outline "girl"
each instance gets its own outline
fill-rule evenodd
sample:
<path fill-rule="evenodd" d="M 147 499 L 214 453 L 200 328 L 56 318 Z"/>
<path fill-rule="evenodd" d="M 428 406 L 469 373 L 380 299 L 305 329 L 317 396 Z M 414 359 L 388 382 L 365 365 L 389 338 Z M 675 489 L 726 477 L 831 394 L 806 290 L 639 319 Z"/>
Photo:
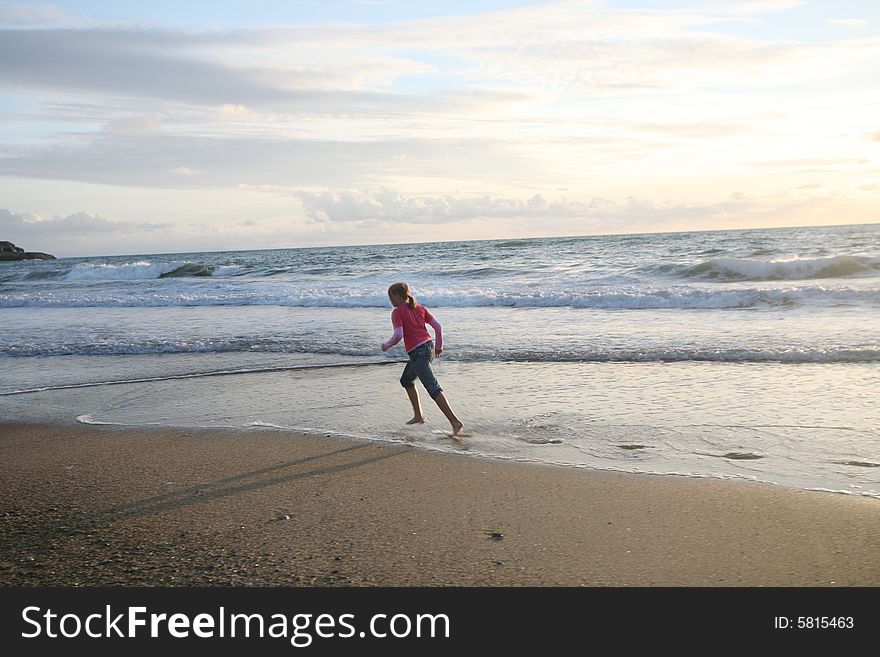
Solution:
<path fill-rule="evenodd" d="M 394 332 L 391 338 L 382 344 L 382 350 L 386 351 L 403 339 L 405 348 L 410 359 L 405 368 L 400 380 L 401 385 L 405 388 L 413 408 L 414 416 L 407 424 L 425 423 L 425 418 L 414 382 L 417 377 L 421 380 L 427 391 L 452 425 L 452 438 L 459 439 L 465 436 L 462 423 L 451 409 L 433 372 L 430 364 L 435 355 L 440 358 L 442 351 L 442 331 L 440 323 L 411 295 L 409 286 L 405 283 L 395 283 L 388 288 L 388 296 L 394 308 L 391 315 Z M 434 328 L 436 339 L 436 347 L 424 325 L 429 324 Z"/>

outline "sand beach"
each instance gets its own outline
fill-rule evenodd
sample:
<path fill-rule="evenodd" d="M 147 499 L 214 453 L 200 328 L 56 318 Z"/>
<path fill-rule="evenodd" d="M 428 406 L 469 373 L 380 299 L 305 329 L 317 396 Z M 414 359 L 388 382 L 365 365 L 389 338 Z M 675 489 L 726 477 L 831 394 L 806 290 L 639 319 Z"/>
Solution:
<path fill-rule="evenodd" d="M 792 489 L 759 483 L 605 472 L 429 452 L 404 445 L 349 440 L 266 429 L 216 430 L 170 428 L 154 429 L 18 423 L 0 425 L 0 537 L 0 584 L 7 586 L 429 586 L 671 586 L 684 587 L 875 586 L 880 584 L 880 503 L 877 499 Z"/>

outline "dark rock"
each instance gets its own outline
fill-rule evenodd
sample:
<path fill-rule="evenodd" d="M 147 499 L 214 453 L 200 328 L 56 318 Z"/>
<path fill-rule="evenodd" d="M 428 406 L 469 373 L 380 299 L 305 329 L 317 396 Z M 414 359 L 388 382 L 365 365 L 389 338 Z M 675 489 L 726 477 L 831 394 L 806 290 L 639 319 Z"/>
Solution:
<path fill-rule="evenodd" d="M 15 261 L 28 259 L 55 260 L 55 256 L 40 252 L 27 252 L 23 249 L 8 241 L 0 241 L 0 261 Z"/>

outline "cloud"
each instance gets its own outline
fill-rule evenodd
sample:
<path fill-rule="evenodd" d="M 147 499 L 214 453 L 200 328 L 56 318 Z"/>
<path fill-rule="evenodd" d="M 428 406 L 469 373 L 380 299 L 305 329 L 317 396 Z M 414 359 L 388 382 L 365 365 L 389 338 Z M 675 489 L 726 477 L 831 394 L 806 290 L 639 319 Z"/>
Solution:
<path fill-rule="evenodd" d="M 315 231 L 327 228 L 345 239 L 345 231 L 333 227 L 347 227 L 351 235 L 357 226 L 357 235 L 401 235 L 401 226 L 408 226 L 407 234 L 416 237 L 436 235 L 455 223 L 481 231 L 473 234 L 480 238 L 504 235 L 594 234 L 598 233 L 695 230 L 707 226 L 723 228 L 769 225 L 801 225 L 805 217 L 827 221 L 842 213 L 851 217 L 854 208 L 864 208 L 861 199 L 832 191 L 822 194 L 811 188 L 798 194 L 781 193 L 760 195 L 735 192 L 710 201 L 678 200 L 659 200 L 633 195 L 617 198 L 597 196 L 585 201 L 564 198 L 548 200 L 539 194 L 521 198 L 458 194 L 435 196 L 408 195 L 387 189 L 373 190 L 329 190 L 319 193 L 301 193 L 297 195 Z"/>
<path fill-rule="evenodd" d="M 0 209 L 0 225 L 6 231 L 36 234 L 47 234 L 57 231 L 74 230 L 81 233 L 99 233 L 109 230 L 114 230 L 113 223 L 104 218 L 83 212 L 61 217 L 56 217 L 52 219 L 46 219 L 30 213 L 21 214 L 12 212 L 7 209 Z"/>
<path fill-rule="evenodd" d="M 25 5 L 18 4 L 14 5 L 6 5 L 0 6 L 0 22 L 17 25 L 25 25 L 55 23 L 64 19 L 68 16 L 64 10 L 54 5 L 45 4 L 37 5 Z"/>
<path fill-rule="evenodd" d="M 32 213 L 20 213 L 0 208 L 0 235 L 26 250 L 46 252 L 61 257 L 122 253 L 140 254 L 162 252 L 179 252 L 244 248 L 266 248 L 284 238 L 276 232 L 277 226 L 263 226 L 263 222 L 254 218 L 226 223 L 208 221 L 184 225 L 168 222 L 129 222 L 113 220 L 88 212 L 46 218 Z"/>
<path fill-rule="evenodd" d="M 744 120 L 695 121 L 691 122 L 667 123 L 646 123 L 633 126 L 636 130 L 687 139 L 724 138 L 756 132 L 758 128 Z"/>
<path fill-rule="evenodd" d="M 624 11 L 565 2 L 457 17 L 374 25 L 320 25 L 300 28 L 194 32 L 126 28 L 106 29 L 3 30 L 0 36 L 0 80 L 23 89 L 67 90 L 121 97 L 148 98 L 226 108 L 273 108 L 311 113 L 387 111 L 392 113 L 466 110 L 477 94 L 499 93 L 499 80 L 518 87 L 505 90 L 525 98 L 539 90 L 558 94 L 587 93 L 625 94 L 638 91 L 736 83 L 771 84 L 815 76 L 817 68 L 803 65 L 803 57 L 814 58 L 813 50 L 795 43 L 741 38 L 701 30 L 729 5 L 679 12 Z M 390 94 L 389 87 L 399 81 L 437 77 L 441 83 L 453 77 L 459 82 L 439 97 L 411 90 Z M 733 7 L 743 11 L 776 11 L 798 5 L 787 1 L 735 3 Z M 827 58 L 830 48 L 818 48 Z M 494 91 L 485 87 L 493 79 Z"/>
<path fill-rule="evenodd" d="M 134 232 L 164 230 L 172 226 L 168 224 L 142 222 L 137 224 L 113 221 L 98 215 L 84 212 L 50 218 L 45 218 L 29 213 L 16 213 L 0 207 L 0 229 L 6 232 L 31 236 L 42 236 L 63 237 L 73 235 L 81 237 L 111 233 L 123 235 Z"/>
<path fill-rule="evenodd" d="M 46 218 L 30 213 L 17 213 L 0 207 L 0 234 L 27 250 L 47 252 L 60 257 L 78 254 L 117 253 L 126 249 L 126 245 L 143 244 L 151 239 L 160 242 L 174 229 L 171 224 L 146 222 L 132 223 L 115 221 L 87 212 Z"/>
<path fill-rule="evenodd" d="M 268 39 L 295 41 L 302 48 L 332 45 L 344 54 L 378 50 L 408 52 L 449 59 L 444 71 L 479 84 L 491 79 L 556 94 L 623 95 L 647 91 L 742 83 L 767 86 L 817 75 L 817 68 L 803 65 L 803 57 L 813 58 L 812 49 L 792 40 L 752 39 L 707 31 L 706 26 L 725 19 L 730 12 L 760 13 L 794 8 L 803 3 L 786 0 L 774 2 L 717 3 L 679 11 L 621 10 L 592 3 L 556 2 L 459 17 L 373 26 L 320 26 L 312 30 L 281 30 L 263 35 Z M 834 48 L 819 48 L 827 55 Z"/>
<path fill-rule="evenodd" d="M 534 163 L 527 154 L 519 153 L 505 142 L 474 139 L 452 140 L 411 139 L 360 141 L 221 136 L 208 137 L 159 134 L 114 135 L 99 133 L 50 145 L 41 144 L 20 146 L 0 156 L 0 175 L 18 177 L 158 188 L 210 188 L 246 185 L 273 185 L 298 188 L 327 187 L 330 182 L 341 187 L 368 185 L 390 177 L 448 178 L 452 172 L 459 176 L 479 176 L 488 183 L 533 175 Z M 407 153 L 407 159 L 394 159 L 401 153 Z M 183 163 L 169 168 L 168 162 Z"/>
<path fill-rule="evenodd" d="M 350 110 L 368 111 L 393 97 L 403 108 L 412 105 L 430 107 L 428 100 L 412 94 L 402 95 L 361 89 L 368 82 L 386 85 L 399 75 L 425 73 L 433 67 L 380 55 L 354 55 L 335 64 L 319 58 L 309 67 L 297 62 L 294 53 L 286 53 L 280 61 L 268 51 L 257 33 L 247 32 L 233 34 L 192 33 L 156 30 L 87 28 L 47 30 L 0 29 L 0 82 L 23 89 L 63 90 L 132 98 L 155 99 L 220 107 L 220 114 L 240 113 L 240 108 L 252 105 L 283 107 L 287 110 L 314 112 L 346 107 Z M 247 56 L 218 57 L 217 50 L 233 53 L 237 47 L 247 52 Z M 308 58 L 314 60 L 326 53 L 318 44 Z M 458 102 L 450 102 L 453 108 L 460 106 Z"/>
<path fill-rule="evenodd" d="M 857 223 L 870 220 L 875 211 L 865 204 L 863 195 L 848 195 L 836 190 L 823 192 L 816 190 L 804 190 L 799 193 L 776 192 L 767 194 L 730 193 L 725 197 L 703 202 L 685 200 L 675 201 L 661 201 L 633 196 L 625 199 L 610 199 L 601 207 L 597 207 L 588 215 L 584 224 L 594 230 L 601 228 L 602 232 L 663 231 L 688 231 L 710 226 L 716 229 L 731 229 L 751 227 L 821 225 L 841 223 L 841 218 L 848 223 Z"/>
<path fill-rule="evenodd" d="M 109 132 L 116 135 L 129 135 L 142 133 L 152 131 L 160 125 L 161 117 L 157 112 L 144 115 L 127 116 L 113 119 L 106 124 L 105 129 Z"/>
<path fill-rule="evenodd" d="M 189 167 L 183 166 L 179 166 L 172 169 L 171 170 L 172 173 L 179 176 L 197 176 L 204 175 L 207 173 L 205 170 L 193 169 Z"/>
<path fill-rule="evenodd" d="M 862 165 L 868 163 L 870 160 L 863 158 L 837 158 L 833 159 L 813 158 L 803 159 L 779 160 L 750 162 L 746 164 L 751 167 L 762 168 L 801 169 L 807 167 L 837 167 L 841 165 L 855 164 Z"/>
<path fill-rule="evenodd" d="M 771 13 L 785 11 L 800 7 L 806 5 L 806 0 L 736 0 L 722 3 L 721 8 L 732 13 L 753 14 Z"/>
<path fill-rule="evenodd" d="M 481 218 L 568 217 L 585 213 L 589 206 L 564 199 L 548 202 L 539 193 L 526 199 L 501 198 L 488 195 L 479 196 L 452 194 L 440 196 L 425 196 L 405 195 L 387 188 L 376 191 L 330 190 L 319 193 L 301 192 L 295 194 L 302 203 L 307 217 L 316 222 L 347 222 L 360 221 L 418 223 L 446 223 Z"/>
<path fill-rule="evenodd" d="M 229 67 L 188 57 L 174 51 L 188 41 L 172 33 L 149 34 L 117 30 L 1 30 L 0 38 L 0 78 L 8 84 L 25 88 L 42 88 L 73 91 L 77 90 L 142 98 L 149 97 L 219 105 L 250 99 L 272 102 L 283 99 L 304 100 L 307 96 L 259 82 L 255 77 Z"/>
<path fill-rule="evenodd" d="M 216 113 L 217 120 L 222 121 L 252 121 L 256 118 L 254 114 L 243 105 L 237 104 L 224 104 L 217 108 Z"/>
<path fill-rule="evenodd" d="M 704 200 L 686 198 L 660 200 L 643 195 L 587 197 L 583 199 L 550 198 L 540 194 L 508 195 L 469 194 L 419 195 L 402 193 L 391 189 L 300 191 L 293 196 L 276 193 L 272 204 L 262 205 L 252 197 L 238 200 L 228 213 L 224 211 L 232 196 L 211 210 L 209 218 L 188 213 L 181 207 L 168 210 L 175 222 L 128 222 L 112 220 L 94 213 L 82 212 L 49 218 L 0 209 L 0 236 L 30 250 L 52 253 L 60 257 L 108 254 L 180 253 L 200 251 L 336 244 L 364 244 L 514 237 L 693 230 L 768 226 L 827 225 L 846 220 L 849 224 L 876 220 L 876 206 L 867 202 L 879 186 L 865 184 L 857 194 L 814 188 L 762 194 L 735 192 Z M 258 217 L 253 215 L 255 206 L 260 206 Z"/>
<path fill-rule="evenodd" d="M 851 18 L 847 19 L 832 19 L 828 21 L 829 24 L 847 27 L 853 29 L 865 29 L 869 26 L 869 22 L 866 19 Z"/>

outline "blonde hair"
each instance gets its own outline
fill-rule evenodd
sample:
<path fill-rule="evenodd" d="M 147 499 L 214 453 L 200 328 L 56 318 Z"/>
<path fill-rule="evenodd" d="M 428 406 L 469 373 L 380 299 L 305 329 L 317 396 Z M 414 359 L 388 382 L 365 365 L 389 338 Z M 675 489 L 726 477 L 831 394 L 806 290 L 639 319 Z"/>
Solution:
<path fill-rule="evenodd" d="M 398 282 L 391 285 L 388 290 L 389 297 L 393 294 L 405 300 L 410 309 L 415 309 L 416 305 L 416 299 L 411 293 L 408 284 L 402 282 Z"/>

